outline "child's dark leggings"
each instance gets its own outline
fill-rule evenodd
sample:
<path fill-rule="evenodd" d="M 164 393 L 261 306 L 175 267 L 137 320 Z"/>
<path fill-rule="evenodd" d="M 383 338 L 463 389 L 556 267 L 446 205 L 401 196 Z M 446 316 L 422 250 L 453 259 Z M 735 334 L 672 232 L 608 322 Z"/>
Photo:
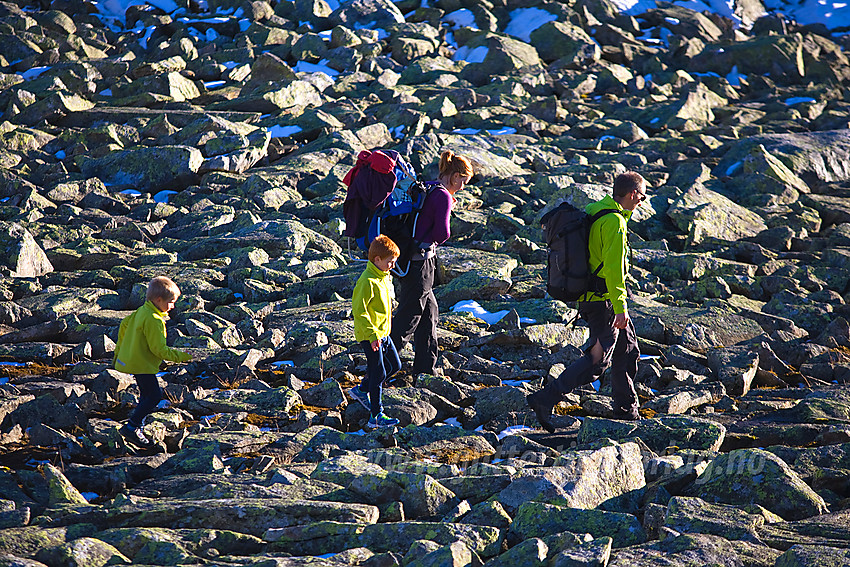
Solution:
<path fill-rule="evenodd" d="M 365 352 L 367 360 L 367 372 L 360 386 L 361 390 L 369 393 L 372 417 L 377 415 L 382 411 L 381 399 L 383 382 L 401 369 L 401 362 L 393 342 L 387 336 L 379 341 L 379 349 L 374 352 L 369 341 L 361 341 L 360 343 Z"/>
<path fill-rule="evenodd" d="M 140 393 L 139 403 L 129 419 L 128 424 L 134 428 L 142 427 L 144 418 L 153 411 L 162 399 L 162 393 L 155 374 L 134 374 Z"/>

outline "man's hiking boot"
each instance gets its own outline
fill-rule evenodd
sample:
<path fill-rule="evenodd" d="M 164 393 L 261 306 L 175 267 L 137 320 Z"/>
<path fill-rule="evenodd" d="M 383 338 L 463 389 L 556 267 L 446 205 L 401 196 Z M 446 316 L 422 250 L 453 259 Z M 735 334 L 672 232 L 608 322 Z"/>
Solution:
<path fill-rule="evenodd" d="M 373 416 L 368 420 L 367 425 L 368 428 L 373 429 L 384 427 L 391 427 L 399 424 L 399 419 L 391 418 L 387 416 L 382 412 L 377 415 L 378 416 Z"/>
<path fill-rule="evenodd" d="M 359 386 L 355 386 L 349 390 L 350 395 L 364 407 L 367 411 L 371 411 L 369 393 L 361 390 Z"/>
<path fill-rule="evenodd" d="M 549 433 L 553 433 L 557 430 L 551 421 L 552 413 L 554 408 L 554 404 L 543 401 L 543 395 L 542 391 L 537 391 L 525 397 L 529 407 L 533 410 L 540 425 Z"/>
<path fill-rule="evenodd" d="M 146 438 L 141 428 L 133 428 L 128 424 L 124 424 L 119 430 L 119 432 L 126 441 L 139 448 L 147 449 L 153 446 L 152 442 Z"/>

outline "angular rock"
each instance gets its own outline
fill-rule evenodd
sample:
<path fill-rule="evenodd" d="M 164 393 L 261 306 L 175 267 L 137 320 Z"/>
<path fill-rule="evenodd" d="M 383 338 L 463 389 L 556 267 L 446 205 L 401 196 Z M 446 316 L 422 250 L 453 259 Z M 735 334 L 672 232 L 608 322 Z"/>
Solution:
<path fill-rule="evenodd" d="M 688 234 L 690 243 L 697 244 L 709 237 L 713 237 L 729 241 L 733 241 L 743 237 L 754 236 L 768 227 L 763 220 L 756 214 L 721 195 L 702 186 L 693 186 L 667 210 L 667 214 L 679 228 Z"/>
<path fill-rule="evenodd" d="M 162 147 L 141 148 L 112 153 L 104 157 L 85 160 L 81 167 L 84 174 L 91 177 L 98 177 L 108 183 L 133 186 L 141 190 L 152 192 L 188 185 L 193 181 L 203 161 L 202 153 L 198 149 L 186 146 L 160 146 Z"/>
<path fill-rule="evenodd" d="M 738 505 L 758 504 L 788 520 L 799 520 L 827 512 L 827 507 L 822 497 L 816 493 L 781 459 L 769 452 L 759 449 L 741 449 L 717 456 L 700 475 L 689 490 L 693 494 L 707 501 Z"/>
<path fill-rule="evenodd" d="M 498 500 L 510 510 L 515 510 L 523 503 L 530 500 L 541 501 L 577 509 L 594 509 L 609 500 L 632 491 L 639 490 L 645 486 L 643 463 L 638 445 L 633 443 L 624 443 L 595 450 L 571 452 L 556 459 L 553 466 L 541 468 L 529 467 L 519 471 L 510 485 L 499 493 Z"/>
<path fill-rule="evenodd" d="M 578 436 L 579 443 L 589 443 L 605 437 L 621 442 L 632 437 L 638 437 L 651 449 L 657 453 L 663 453 L 668 446 L 676 446 L 680 449 L 693 449 L 709 451 L 718 451 L 726 435 L 726 428 L 719 424 L 703 419 L 687 417 L 668 417 L 652 419 L 643 419 L 636 422 L 626 422 L 588 417 L 582 421 Z"/>
<path fill-rule="evenodd" d="M 11 277 L 36 277 L 52 272 L 53 268 L 47 256 L 28 230 L 18 223 L 11 223 L 0 221 L 0 255 L 3 259 L 3 267 L 9 268 Z"/>

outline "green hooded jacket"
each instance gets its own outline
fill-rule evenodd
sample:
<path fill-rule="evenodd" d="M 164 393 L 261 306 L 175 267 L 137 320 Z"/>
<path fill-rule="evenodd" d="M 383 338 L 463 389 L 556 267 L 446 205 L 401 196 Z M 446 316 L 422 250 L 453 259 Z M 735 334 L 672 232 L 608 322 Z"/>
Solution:
<path fill-rule="evenodd" d="M 178 362 L 186 362 L 192 360 L 192 356 L 187 353 L 167 346 L 165 322 L 168 318 L 167 314 L 161 311 L 150 301 L 146 301 L 144 305 L 122 320 L 119 328 L 119 332 L 113 360 L 113 364 L 116 370 L 131 374 L 156 374 L 162 361 L 166 360 Z"/>
<path fill-rule="evenodd" d="M 352 314 L 354 321 L 355 340 L 359 342 L 366 340 L 371 343 L 378 339 L 382 339 L 390 334 L 392 305 L 394 297 L 394 289 L 390 274 L 381 270 L 369 260 L 366 268 L 358 280 L 354 289 L 352 299 Z"/>
<path fill-rule="evenodd" d="M 615 314 L 627 312 L 625 278 L 628 271 L 628 256 L 627 223 L 633 212 L 624 209 L 612 196 L 606 195 L 603 199 L 587 205 L 585 210 L 588 215 L 592 215 L 603 209 L 614 209 L 619 212 L 604 215 L 592 225 L 588 241 L 590 269 L 594 272 L 601 262 L 603 266 L 598 275 L 605 280 L 608 292 L 602 295 L 588 294 L 581 298 L 582 301 L 599 301 L 610 300 Z"/>

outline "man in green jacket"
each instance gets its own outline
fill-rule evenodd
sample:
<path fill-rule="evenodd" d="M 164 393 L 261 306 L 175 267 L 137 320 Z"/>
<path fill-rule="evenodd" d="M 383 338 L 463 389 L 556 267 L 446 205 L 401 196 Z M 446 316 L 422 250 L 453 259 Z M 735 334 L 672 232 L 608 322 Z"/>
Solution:
<path fill-rule="evenodd" d="M 604 209 L 612 209 L 618 211 L 601 216 L 591 227 L 588 244 L 590 270 L 594 271 L 601 265 L 598 275 L 604 281 L 606 292 L 589 292 L 579 299 L 578 311 L 590 329 L 589 346 L 582 357 L 565 369 L 556 380 L 552 381 L 541 390 L 527 396 L 527 403 L 535 413 L 540 424 L 549 432 L 555 431 L 551 418 L 553 408 L 561 400 L 563 395 L 582 385 L 591 383 L 598 379 L 610 364 L 611 372 L 614 417 L 620 419 L 637 421 L 639 404 L 633 383 L 640 355 L 634 326 L 628 314 L 625 278 L 628 271 L 628 258 L 627 223 L 633 211 L 646 197 L 646 182 L 637 172 L 627 172 L 616 176 L 612 194 L 586 206 L 587 215 L 592 215 Z"/>

